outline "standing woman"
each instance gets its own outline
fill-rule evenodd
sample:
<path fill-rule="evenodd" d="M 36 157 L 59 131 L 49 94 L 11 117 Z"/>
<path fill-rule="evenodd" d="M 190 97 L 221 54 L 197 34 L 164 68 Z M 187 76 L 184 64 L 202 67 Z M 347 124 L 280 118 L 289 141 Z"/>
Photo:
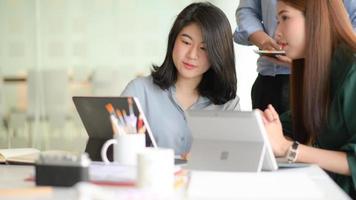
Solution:
<path fill-rule="evenodd" d="M 189 152 L 191 145 L 191 134 L 186 122 L 185 111 L 198 109 L 221 110 L 235 110 L 239 109 L 239 99 L 236 95 L 237 82 L 236 78 L 234 53 L 231 28 L 228 19 L 220 9 L 209 3 L 192 3 L 184 9 L 177 17 L 169 33 L 167 50 L 165 58 L 161 66 L 154 66 L 150 76 L 135 79 L 129 83 L 121 95 L 124 96 L 134 96 L 138 98 L 142 106 L 158 146 L 174 149 L 176 155 L 181 155 Z"/>
<path fill-rule="evenodd" d="M 237 26 L 234 35 L 235 42 L 242 45 L 255 45 L 262 50 L 280 50 L 281 46 L 275 41 L 275 30 L 277 25 L 276 14 L 276 5 L 278 0 L 240 0 L 238 8 L 236 11 L 236 18 Z M 272 104 L 278 113 L 282 114 L 289 109 L 290 104 L 289 99 L 290 88 L 289 83 L 290 75 L 290 58 L 283 56 L 276 56 L 276 58 L 262 56 L 257 59 L 257 67 L 258 75 L 252 87 L 251 93 L 252 105 L 253 110 L 257 108 L 262 110 L 266 108 L 268 104 Z M 343 0 L 345 6 L 348 12 L 350 20 L 356 32 L 356 0 Z"/>
<path fill-rule="evenodd" d="M 356 198 L 356 104 L 356 36 L 353 30 L 342 0 L 279 0 L 277 6 L 278 25 L 276 32 L 277 42 L 285 47 L 286 54 L 293 60 L 291 78 L 291 113 L 279 117 L 271 104 L 263 113 L 263 118 L 275 156 L 286 157 L 291 162 L 314 163 L 326 170 L 339 186 L 343 188 L 351 197 Z"/>

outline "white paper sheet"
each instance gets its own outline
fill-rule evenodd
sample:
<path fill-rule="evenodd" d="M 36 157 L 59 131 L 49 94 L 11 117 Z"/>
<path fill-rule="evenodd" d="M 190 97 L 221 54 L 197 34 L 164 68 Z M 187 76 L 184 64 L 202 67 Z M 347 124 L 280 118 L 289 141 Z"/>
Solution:
<path fill-rule="evenodd" d="M 120 182 L 135 182 L 136 180 L 136 167 L 134 167 L 126 166 L 114 163 L 108 164 L 106 164 L 102 162 L 93 162 L 90 166 L 89 170 L 90 178 L 91 181 L 99 181 Z"/>

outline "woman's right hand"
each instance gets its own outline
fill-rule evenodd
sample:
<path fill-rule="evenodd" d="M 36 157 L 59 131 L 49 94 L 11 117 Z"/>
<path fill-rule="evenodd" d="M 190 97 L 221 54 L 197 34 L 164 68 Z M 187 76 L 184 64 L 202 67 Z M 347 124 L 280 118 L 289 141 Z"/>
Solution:
<path fill-rule="evenodd" d="M 262 117 L 266 130 L 266 131 L 274 153 L 277 157 L 285 157 L 289 148 L 292 144 L 292 142 L 288 140 L 284 137 L 281 123 L 279 117 L 278 113 L 275 110 L 272 105 L 268 105 L 268 107 L 262 112 L 261 113 Z"/>
<path fill-rule="evenodd" d="M 259 47 L 261 50 L 268 50 L 272 51 L 277 50 L 281 50 L 280 44 L 279 46 L 276 41 L 272 38 L 271 37 L 267 37 L 261 44 Z"/>
<path fill-rule="evenodd" d="M 278 51 L 282 50 L 281 45 L 278 44 L 277 41 L 270 37 L 266 34 L 260 34 L 259 37 L 255 37 L 255 40 L 261 42 L 257 45 L 261 50 Z M 290 67 L 292 62 L 292 61 L 289 57 L 282 55 L 276 55 L 276 57 L 264 56 L 262 56 L 266 58 L 270 61 L 276 64 Z"/>
<path fill-rule="evenodd" d="M 281 50 L 280 44 L 279 46 L 276 41 L 266 33 L 263 31 L 256 31 L 250 35 L 249 40 L 252 44 L 256 45 L 259 49 L 264 50 Z"/>
<path fill-rule="evenodd" d="M 190 153 L 188 152 L 189 153 L 185 153 L 181 154 L 181 159 L 186 160 L 188 160 L 190 157 Z"/>

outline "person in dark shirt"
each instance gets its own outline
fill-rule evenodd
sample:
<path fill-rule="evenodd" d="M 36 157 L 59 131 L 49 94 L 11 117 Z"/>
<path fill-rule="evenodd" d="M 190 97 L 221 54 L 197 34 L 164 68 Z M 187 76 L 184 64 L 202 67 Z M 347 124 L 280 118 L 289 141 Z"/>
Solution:
<path fill-rule="evenodd" d="M 338 185 L 344 189 L 352 198 L 356 198 L 356 104 L 356 36 L 354 32 L 342 0 L 279 0 L 277 4 L 277 15 L 278 23 L 275 35 L 277 42 L 283 45 L 287 56 L 292 59 L 291 88 L 291 111 L 280 117 L 271 104 L 262 112 L 263 120 L 275 155 L 279 157 L 285 157 L 291 162 L 299 162 L 316 164 L 328 172 Z"/>

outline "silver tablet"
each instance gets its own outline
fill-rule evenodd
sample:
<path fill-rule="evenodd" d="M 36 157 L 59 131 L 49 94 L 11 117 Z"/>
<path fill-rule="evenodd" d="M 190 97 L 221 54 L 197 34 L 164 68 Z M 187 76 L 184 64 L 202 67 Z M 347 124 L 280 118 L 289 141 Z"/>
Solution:
<path fill-rule="evenodd" d="M 230 171 L 240 171 L 257 172 L 263 170 L 269 171 L 278 169 L 277 163 L 272 150 L 259 112 L 257 111 L 244 112 L 228 111 L 188 111 L 187 116 L 188 124 L 192 133 L 193 141 L 191 151 L 191 156 L 188 162 L 188 168 L 192 169 L 201 170 Z"/>

